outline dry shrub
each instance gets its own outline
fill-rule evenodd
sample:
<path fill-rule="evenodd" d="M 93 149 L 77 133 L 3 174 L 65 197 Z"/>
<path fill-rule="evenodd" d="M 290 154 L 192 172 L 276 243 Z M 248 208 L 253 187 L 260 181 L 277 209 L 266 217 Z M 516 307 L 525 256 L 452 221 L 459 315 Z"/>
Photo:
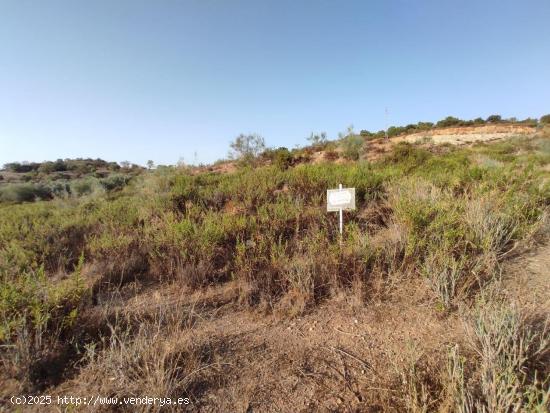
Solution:
<path fill-rule="evenodd" d="M 427 276 L 427 280 L 428 284 L 437 295 L 445 308 L 449 308 L 457 294 L 459 289 L 463 283 L 462 279 L 464 272 L 464 261 L 458 260 L 446 254 L 431 253 L 425 261 L 424 270 Z"/>
<path fill-rule="evenodd" d="M 183 284 L 193 288 L 204 286 L 214 280 L 215 268 L 212 262 L 202 259 L 195 264 L 181 264 L 176 272 L 176 278 L 183 283 Z"/>
<path fill-rule="evenodd" d="M 296 252 L 283 263 L 280 273 L 281 281 L 286 285 L 284 297 L 279 304 L 279 308 L 288 310 L 291 315 L 301 314 L 320 300 L 328 296 L 333 289 L 337 288 L 338 278 L 338 259 L 335 255 L 334 249 L 327 245 L 324 254 L 321 254 L 320 239 L 308 239 L 298 244 Z"/>
<path fill-rule="evenodd" d="M 190 398 L 191 406 L 195 405 L 209 387 L 223 384 L 225 364 L 222 357 L 223 344 L 208 336 L 196 336 L 188 327 L 187 314 L 171 312 L 164 308 L 160 308 L 153 319 L 143 322 L 129 318 L 112 325 L 110 335 L 102 339 L 98 344 L 88 346 L 85 359 L 86 365 L 82 371 L 78 381 L 88 384 L 87 390 L 109 397 L 127 397 Z M 128 411 L 145 411 L 149 412 L 166 411 L 180 411 L 186 406 L 135 405 L 128 407 Z M 166 329 L 169 323 L 171 330 Z"/>
<path fill-rule="evenodd" d="M 61 333 L 61 326 L 48 330 L 45 324 L 35 326 L 24 318 L 22 323 L 18 326 L 9 345 L 5 345 L 0 357 L 4 372 L 9 376 L 16 378 L 25 389 L 40 389 L 47 385 L 55 384 L 60 378 L 70 356 L 68 346 L 63 344 L 60 339 Z"/>
<path fill-rule="evenodd" d="M 465 376 L 465 360 L 459 356 L 457 347 L 451 349 L 449 356 L 447 393 L 453 401 L 455 411 L 462 413 L 477 412 L 497 413 L 504 412 L 545 412 L 550 406 L 550 384 L 548 380 L 548 358 L 550 354 L 550 332 L 547 319 L 542 321 L 536 317 L 520 312 L 515 306 L 493 301 L 481 300 L 474 310 L 467 325 L 467 335 L 471 346 L 478 358 L 477 367 L 468 381 Z"/>
<path fill-rule="evenodd" d="M 265 234 L 252 240 L 237 243 L 233 277 L 247 284 L 248 288 L 241 289 L 244 295 L 240 300 L 252 305 L 263 303 L 293 315 L 301 313 L 315 304 L 339 291 L 358 290 L 358 285 L 367 281 L 369 269 L 373 264 L 372 253 L 369 248 L 367 235 L 351 224 L 347 229 L 347 237 L 340 242 L 332 240 L 328 231 L 314 224 L 302 232 L 299 237 L 294 237 L 287 241 Z"/>
<path fill-rule="evenodd" d="M 327 297 L 339 293 L 348 293 L 352 290 L 358 297 L 366 298 L 366 287 L 372 281 L 373 275 L 377 273 L 376 264 L 376 257 L 369 243 L 368 235 L 355 225 L 351 224 L 346 229 L 346 237 L 339 243 L 330 242 L 325 232 L 315 228 L 310 230 L 304 238 L 294 246 L 292 255 L 284 261 L 280 274 L 281 279 L 287 287 L 287 295 L 286 300 L 299 305 L 301 311 Z"/>
<path fill-rule="evenodd" d="M 536 242 L 544 242 L 550 239 L 550 210 L 545 210 L 540 216 L 534 226 L 529 238 Z"/>
<path fill-rule="evenodd" d="M 482 248 L 485 253 L 494 253 L 499 257 L 506 253 L 512 243 L 515 234 L 517 230 L 517 225 L 513 217 L 499 211 L 500 206 L 494 199 L 498 199 L 496 193 L 486 198 L 470 200 L 467 204 L 464 219 L 467 225 L 473 234 L 473 239 L 476 244 Z"/>
<path fill-rule="evenodd" d="M 377 266 L 379 270 L 387 274 L 396 273 L 402 271 L 405 264 L 404 259 L 405 250 L 407 245 L 407 229 L 402 225 L 392 220 L 387 227 L 379 231 L 369 239 L 370 245 L 376 253 L 377 259 Z"/>
<path fill-rule="evenodd" d="M 466 358 L 459 355 L 459 346 L 455 345 L 450 348 L 448 353 L 446 370 L 444 373 L 445 390 L 446 396 L 442 404 L 443 411 L 447 412 L 466 413 L 473 413 L 474 402 L 471 390 L 466 387 L 467 379 L 465 376 L 465 366 Z"/>
<path fill-rule="evenodd" d="M 474 314 L 473 324 L 470 328 L 470 337 L 471 343 L 480 357 L 481 385 L 482 400 L 475 403 L 480 411 L 496 412 L 518 410 L 525 404 L 524 392 L 533 382 L 535 373 L 548 368 L 543 364 L 550 351 L 550 332 L 547 321 L 541 325 L 520 312 L 517 308 L 497 303 L 478 307 Z"/>
<path fill-rule="evenodd" d="M 400 400 L 396 400 L 398 405 L 402 405 L 398 411 L 406 411 L 416 413 L 425 413 L 439 410 L 443 389 L 439 375 L 439 355 L 423 353 L 422 349 L 413 345 L 404 349 L 403 355 L 407 361 L 402 365 L 394 365 L 394 369 L 398 374 L 400 383 L 395 386 L 400 387 L 401 395 Z M 392 407 L 397 407 L 395 402 Z"/>
<path fill-rule="evenodd" d="M 441 305 L 447 309 L 452 308 L 457 305 L 458 301 L 465 300 L 472 297 L 473 293 L 480 290 L 490 282 L 494 281 L 499 278 L 500 273 L 497 259 L 495 255 L 482 253 L 478 255 L 467 256 L 463 255 L 456 258 L 444 250 L 434 250 L 429 253 L 423 265 L 422 270 L 425 276 L 428 285 L 436 295 Z"/>
<path fill-rule="evenodd" d="M 0 361 L 7 375 L 18 380 L 23 387 L 33 390 L 40 389 L 59 382 L 63 377 L 66 369 L 75 361 L 75 344 L 79 339 L 78 323 L 82 307 L 88 303 L 87 295 L 82 276 L 82 271 L 84 260 L 82 255 L 73 273 L 64 279 L 55 283 L 46 277 L 43 266 L 35 272 L 24 274 L 16 282 L 9 284 L 0 284 Z"/>
<path fill-rule="evenodd" d="M 285 266 L 282 275 L 288 285 L 289 294 L 297 299 L 298 302 L 301 302 L 303 307 L 310 305 L 315 302 L 315 289 L 316 285 L 320 280 L 317 278 L 315 257 L 303 253 L 296 255 L 289 260 Z"/>
<path fill-rule="evenodd" d="M 404 384 L 404 388 L 405 404 L 408 411 L 414 413 L 427 413 L 430 405 L 430 396 L 429 391 L 424 381 L 419 376 L 417 369 L 413 365 L 402 377 L 402 381 Z"/>
<path fill-rule="evenodd" d="M 299 300 L 306 306 L 327 295 L 334 279 L 337 275 L 337 262 L 333 252 L 334 246 L 329 243 L 325 231 L 316 228 L 307 230 L 302 239 L 298 240 L 294 238 L 288 241 L 284 241 L 279 237 L 267 234 L 237 244 L 234 262 L 234 277 L 249 284 L 250 288 L 242 291 L 249 295 L 241 298 L 250 304 L 256 304 L 260 302 L 278 302 L 285 294 L 290 293 L 294 298 L 289 298 L 289 303 L 301 296 Z"/>

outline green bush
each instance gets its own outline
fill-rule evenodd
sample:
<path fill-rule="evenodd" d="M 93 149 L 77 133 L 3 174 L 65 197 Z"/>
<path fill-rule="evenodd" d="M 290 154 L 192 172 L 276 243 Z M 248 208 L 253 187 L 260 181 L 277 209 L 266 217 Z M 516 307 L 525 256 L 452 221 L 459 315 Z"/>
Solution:
<path fill-rule="evenodd" d="M 276 149 L 268 149 L 263 152 L 262 156 L 265 158 L 270 160 L 272 164 L 277 166 L 280 169 L 286 169 L 292 165 L 294 158 L 292 153 L 285 147 L 280 147 Z"/>
<path fill-rule="evenodd" d="M 409 170 L 418 166 L 425 162 L 431 155 L 428 151 L 414 146 L 412 144 L 405 142 L 401 142 L 394 146 L 391 153 L 384 158 L 384 163 L 399 164 L 406 167 Z"/>
<path fill-rule="evenodd" d="M 273 159 L 274 163 L 278 168 L 283 169 L 287 169 L 292 164 L 293 158 L 291 153 L 288 149 L 284 147 L 281 147 L 277 149 L 276 148 Z"/>
<path fill-rule="evenodd" d="M 257 134 L 241 134 L 236 137 L 234 141 L 230 143 L 231 152 L 230 153 L 231 158 L 239 160 L 243 164 L 249 164 L 253 162 L 255 158 L 261 154 L 265 149 L 265 141 L 263 137 Z"/>
<path fill-rule="evenodd" d="M 437 122 L 436 126 L 439 127 L 443 127 L 460 126 L 463 121 L 457 118 L 452 116 L 449 116 L 444 119 Z"/>
<path fill-rule="evenodd" d="M 525 119 L 520 121 L 517 123 L 524 125 L 532 127 L 534 127 L 538 126 L 538 122 L 537 119 L 527 118 Z M 550 116 L 549 118 L 549 124 L 550 122 Z"/>
<path fill-rule="evenodd" d="M 71 195 L 72 193 L 71 189 L 71 185 L 67 182 L 53 182 L 49 185 L 53 195 L 58 198 L 65 198 Z"/>
<path fill-rule="evenodd" d="M 126 175 L 112 175 L 107 178 L 101 179 L 99 181 L 100 185 L 106 190 L 104 191 L 111 192 L 118 191 L 122 189 L 127 185 L 131 178 Z"/>
<path fill-rule="evenodd" d="M 351 160 L 358 160 L 360 157 L 364 143 L 364 139 L 361 135 L 349 134 L 348 136 L 344 137 L 341 141 L 344 157 Z"/>
<path fill-rule="evenodd" d="M 486 120 L 487 123 L 498 123 L 502 122 L 502 117 L 499 115 L 490 115 Z"/>
<path fill-rule="evenodd" d="M 79 179 L 81 180 L 76 180 L 72 182 L 71 187 L 72 192 L 76 194 L 77 196 L 81 196 L 89 194 L 93 192 L 95 184 L 95 181 L 91 179 Z"/>
<path fill-rule="evenodd" d="M 53 195 L 51 189 L 44 185 L 40 184 L 10 184 L 0 189 L 0 202 L 7 202 L 21 203 L 26 202 L 33 202 L 38 199 L 43 200 L 52 199 Z"/>

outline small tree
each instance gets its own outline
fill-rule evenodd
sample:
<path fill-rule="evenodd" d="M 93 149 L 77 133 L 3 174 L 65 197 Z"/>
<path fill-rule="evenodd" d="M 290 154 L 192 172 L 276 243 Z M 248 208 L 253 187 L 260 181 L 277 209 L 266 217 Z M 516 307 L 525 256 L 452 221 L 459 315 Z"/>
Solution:
<path fill-rule="evenodd" d="M 67 166 L 65 162 L 61 159 L 57 159 L 53 164 L 54 171 L 65 171 L 67 170 Z"/>
<path fill-rule="evenodd" d="M 127 176 L 123 175 L 112 175 L 106 178 L 100 180 L 100 185 L 108 192 L 116 191 L 120 190 L 128 183 L 131 178 Z"/>
<path fill-rule="evenodd" d="M 520 124 L 532 127 L 536 127 L 538 124 L 538 123 L 537 119 L 527 118 L 517 122 L 520 123 Z M 550 119 L 550 115 L 547 115 L 549 118 L 548 122 L 550 123 Z"/>
<path fill-rule="evenodd" d="M 269 157 L 270 157 L 274 165 L 283 170 L 288 168 L 293 162 L 293 157 L 291 152 L 285 147 L 280 147 L 276 149 L 271 151 Z"/>
<path fill-rule="evenodd" d="M 416 126 L 416 129 L 423 131 L 429 130 L 433 128 L 434 124 L 431 122 L 418 122 Z"/>
<path fill-rule="evenodd" d="M 354 160 L 358 160 L 360 156 L 363 146 L 364 142 L 364 138 L 361 136 L 356 134 L 353 129 L 353 126 L 349 126 L 345 134 L 340 133 L 339 135 L 343 151 L 344 157 L 348 159 Z"/>
<path fill-rule="evenodd" d="M 257 156 L 265 150 L 265 141 L 263 137 L 257 134 L 239 134 L 230 145 L 231 150 L 229 156 L 233 159 L 237 159 L 246 163 L 252 162 Z"/>
<path fill-rule="evenodd" d="M 327 142 L 327 136 L 326 132 L 322 132 L 318 134 L 314 134 L 313 131 L 310 136 L 307 139 L 310 143 L 312 146 L 317 147 L 325 145 Z"/>
<path fill-rule="evenodd" d="M 116 171 L 120 169 L 121 168 L 119 164 L 115 162 L 109 162 L 107 165 L 108 169 L 112 171 Z"/>
<path fill-rule="evenodd" d="M 485 120 L 489 123 L 498 123 L 502 121 L 502 117 L 499 115 L 494 114 L 496 115 L 491 115 Z"/>
<path fill-rule="evenodd" d="M 541 116 L 539 122 L 544 125 L 550 125 L 550 114 L 546 114 L 548 115 Z"/>
<path fill-rule="evenodd" d="M 147 162 L 147 166 L 149 170 L 153 168 L 154 166 L 154 161 L 152 160 L 148 160 Z"/>
<path fill-rule="evenodd" d="M 461 120 L 457 118 L 452 116 L 449 116 L 444 119 L 437 122 L 436 126 L 439 127 L 447 127 L 456 126 L 460 125 L 462 121 Z"/>

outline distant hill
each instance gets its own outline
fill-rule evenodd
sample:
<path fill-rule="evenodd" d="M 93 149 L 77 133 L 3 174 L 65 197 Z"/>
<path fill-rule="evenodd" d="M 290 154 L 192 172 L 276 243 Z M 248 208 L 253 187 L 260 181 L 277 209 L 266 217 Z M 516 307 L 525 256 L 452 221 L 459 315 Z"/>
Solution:
<path fill-rule="evenodd" d="M 138 165 L 124 162 L 120 164 L 99 159 L 59 159 L 55 161 L 35 162 L 14 162 L 6 164 L 0 172 L 0 202 L 32 202 L 38 200 L 50 200 L 54 198 L 61 198 L 76 197 L 89 194 L 99 190 L 108 192 L 122 189 L 133 177 L 139 174 L 145 169 Z"/>

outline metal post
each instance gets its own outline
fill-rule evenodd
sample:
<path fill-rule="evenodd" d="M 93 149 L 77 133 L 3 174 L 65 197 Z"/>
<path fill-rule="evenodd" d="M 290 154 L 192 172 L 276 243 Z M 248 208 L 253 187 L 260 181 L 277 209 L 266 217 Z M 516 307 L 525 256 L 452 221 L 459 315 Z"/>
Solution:
<path fill-rule="evenodd" d="M 340 234 L 342 237 L 343 233 L 343 210 L 341 207 L 339 210 L 339 226 Z M 339 184 L 339 189 L 342 190 L 342 184 Z"/>

